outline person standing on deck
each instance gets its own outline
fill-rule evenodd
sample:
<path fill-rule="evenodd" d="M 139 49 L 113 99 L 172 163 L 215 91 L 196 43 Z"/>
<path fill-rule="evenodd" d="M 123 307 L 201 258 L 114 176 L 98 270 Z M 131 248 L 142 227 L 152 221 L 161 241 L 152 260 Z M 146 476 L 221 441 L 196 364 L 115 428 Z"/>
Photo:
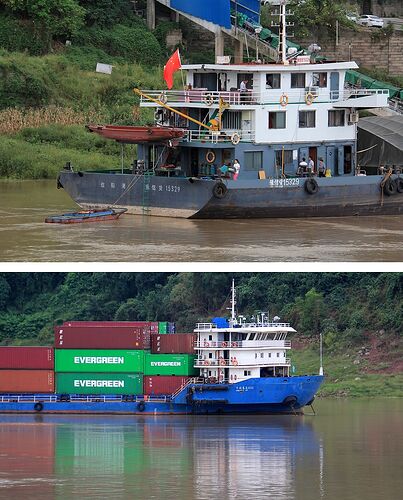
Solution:
<path fill-rule="evenodd" d="M 326 168 L 322 157 L 319 158 L 318 169 L 318 173 L 319 177 L 325 177 L 325 172 Z"/>
<path fill-rule="evenodd" d="M 240 164 L 238 160 L 236 159 L 235 158 L 233 165 L 233 169 L 234 167 L 235 172 L 233 176 L 233 180 L 237 180 L 239 174 L 240 168 Z"/>

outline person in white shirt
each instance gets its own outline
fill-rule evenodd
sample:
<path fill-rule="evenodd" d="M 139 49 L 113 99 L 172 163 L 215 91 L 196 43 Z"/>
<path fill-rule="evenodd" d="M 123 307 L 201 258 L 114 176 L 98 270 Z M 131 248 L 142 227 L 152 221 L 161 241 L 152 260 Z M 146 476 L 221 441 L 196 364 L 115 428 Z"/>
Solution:
<path fill-rule="evenodd" d="M 235 171 L 233 176 L 233 180 L 237 180 L 239 174 L 240 168 L 239 160 L 235 159 L 233 165 L 233 167 Z"/>
<path fill-rule="evenodd" d="M 308 159 L 308 171 L 310 174 L 314 173 L 315 169 L 315 165 L 314 162 L 310 156 Z"/>

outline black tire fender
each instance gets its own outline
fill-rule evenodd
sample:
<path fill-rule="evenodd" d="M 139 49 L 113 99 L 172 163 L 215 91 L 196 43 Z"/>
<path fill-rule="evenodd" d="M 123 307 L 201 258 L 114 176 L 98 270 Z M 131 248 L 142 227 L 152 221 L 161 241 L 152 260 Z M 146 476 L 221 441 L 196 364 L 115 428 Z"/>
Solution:
<path fill-rule="evenodd" d="M 386 181 L 383 185 L 383 191 L 385 195 L 390 196 L 396 194 L 397 190 L 397 184 L 394 180 L 389 178 Z"/>
<path fill-rule="evenodd" d="M 60 179 L 60 174 L 57 178 L 57 189 L 62 189 L 63 187 L 63 186 Z"/>
<path fill-rule="evenodd" d="M 282 403 L 287 406 L 294 406 L 297 402 L 297 398 L 295 395 L 292 395 L 285 397 Z"/>
<path fill-rule="evenodd" d="M 36 402 L 34 406 L 34 410 L 37 412 L 41 412 L 43 409 L 43 403 L 41 402 Z"/>
<path fill-rule="evenodd" d="M 309 194 L 315 194 L 318 192 L 319 188 L 318 184 L 316 180 L 312 178 L 310 178 L 305 181 L 304 186 L 305 191 Z"/>
<path fill-rule="evenodd" d="M 402 193 L 403 193 L 403 178 L 398 177 L 395 181 L 396 182 L 397 192 Z"/>
<path fill-rule="evenodd" d="M 137 404 L 137 408 L 139 412 L 143 412 L 145 409 L 145 403 L 142 401 L 141 401 Z"/>
<path fill-rule="evenodd" d="M 213 190 L 213 196 L 217 198 L 217 199 L 221 199 L 224 198 L 227 193 L 228 189 L 226 185 L 222 182 L 218 182 L 214 185 Z"/>

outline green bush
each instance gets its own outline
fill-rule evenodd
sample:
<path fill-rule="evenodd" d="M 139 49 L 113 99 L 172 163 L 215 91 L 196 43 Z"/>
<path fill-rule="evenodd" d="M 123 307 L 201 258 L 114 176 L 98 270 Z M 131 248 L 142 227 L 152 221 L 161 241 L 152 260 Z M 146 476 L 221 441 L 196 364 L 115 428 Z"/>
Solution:
<path fill-rule="evenodd" d="M 8 15 L 2 14 L 0 12 L 0 47 L 9 51 L 27 52 L 32 55 L 40 55 L 46 53 L 48 47 L 46 41 L 42 39 L 34 29 L 33 25 L 29 22 L 16 19 Z"/>

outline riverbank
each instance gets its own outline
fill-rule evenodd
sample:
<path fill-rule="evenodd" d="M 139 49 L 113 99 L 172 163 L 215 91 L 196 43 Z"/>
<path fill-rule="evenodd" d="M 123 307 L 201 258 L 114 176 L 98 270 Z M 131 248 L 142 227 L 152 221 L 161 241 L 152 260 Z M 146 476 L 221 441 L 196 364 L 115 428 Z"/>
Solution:
<path fill-rule="evenodd" d="M 403 397 L 403 370 L 400 365 L 403 357 L 403 351 L 401 342 L 389 351 L 389 357 L 386 352 L 376 362 L 372 362 L 373 356 L 370 347 L 362 346 L 349 349 L 343 352 L 331 353 L 325 353 L 323 363 L 324 367 L 325 381 L 319 392 L 317 397 L 351 397 L 355 398 L 364 397 Z M 295 368 L 295 374 L 300 374 L 318 373 L 319 367 L 319 350 L 310 348 L 293 351 L 291 356 L 292 364 Z M 400 360 L 400 364 L 396 360 Z"/>

